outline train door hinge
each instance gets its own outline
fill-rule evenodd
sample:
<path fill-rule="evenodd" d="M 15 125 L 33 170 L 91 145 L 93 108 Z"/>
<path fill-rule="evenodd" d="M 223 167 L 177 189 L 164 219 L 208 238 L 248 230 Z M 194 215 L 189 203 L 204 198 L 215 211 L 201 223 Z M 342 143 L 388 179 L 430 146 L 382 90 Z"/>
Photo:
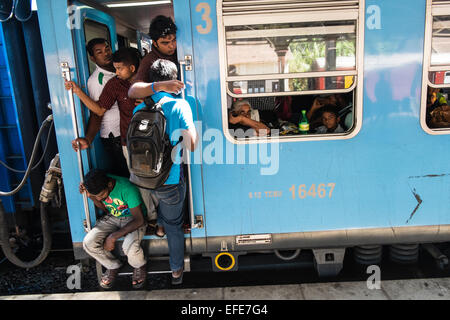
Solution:
<path fill-rule="evenodd" d="M 180 61 L 180 65 L 184 65 L 185 70 L 188 71 L 192 71 L 193 67 L 193 60 L 191 55 L 185 55 L 183 61 Z"/>
<path fill-rule="evenodd" d="M 193 224 L 192 228 L 198 228 L 200 229 L 204 227 L 203 222 L 203 216 L 201 215 L 195 215 L 194 220 L 194 226 Z"/>

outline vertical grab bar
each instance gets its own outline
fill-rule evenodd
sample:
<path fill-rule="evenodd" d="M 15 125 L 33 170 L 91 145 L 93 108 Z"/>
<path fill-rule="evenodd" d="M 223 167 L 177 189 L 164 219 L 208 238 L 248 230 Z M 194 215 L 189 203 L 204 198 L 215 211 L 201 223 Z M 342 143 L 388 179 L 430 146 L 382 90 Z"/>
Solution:
<path fill-rule="evenodd" d="M 190 162 L 191 164 L 190 157 L 190 152 L 186 152 L 187 166 L 188 176 L 189 186 L 188 184 L 189 192 L 189 206 L 191 222 L 191 229 L 200 228 L 202 227 L 201 222 L 197 222 L 195 218 L 193 204 L 192 186 L 191 175 Z M 181 68 L 180 73 L 181 82 L 185 83 L 185 79 L 184 72 L 185 70 L 190 71 L 192 70 L 192 56 L 185 56 L 185 60 L 179 61 L 180 67 Z M 185 88 L 181 90 L 181 95 L 184 100 L 185 98 L 185 91 L 186 85 Z"/>
<path fill-rule="evenodd" d="M 71 88 L 69 91 L 69 100 L 71 116 L 74 136 L 75 136 L 75 139 L 79 138 L 79 134 L 77 122 L 77 118 L 75 104 L 73 95 L 73 91 Z M 82 193 L 83 201 L 86 220 L 85 219 L 86 224 L 84 227 L 86 232 L 88 232 L 92 229 L 89 210 L 86 192 Z M 78 166 L 80 177 L 81 184 L 84 182 L 84 175 L 82 159 L 81 153 L 81 149 L 79 147 L 77 153 Z M 62 62 L 61 65 L 62 74 L 63 78 L 67 81 L 71 81 L 71 77 L 69 65 L 67 62 Z"/>

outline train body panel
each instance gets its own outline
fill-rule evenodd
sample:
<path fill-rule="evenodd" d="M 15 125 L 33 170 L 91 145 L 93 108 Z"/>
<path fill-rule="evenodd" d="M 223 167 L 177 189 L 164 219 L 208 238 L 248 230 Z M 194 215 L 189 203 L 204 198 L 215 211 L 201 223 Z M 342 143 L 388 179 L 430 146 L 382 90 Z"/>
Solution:
<path fill-rule="evenodd" d="M 38 8 L 46 8 L 37 11 L 41 27 L 41 34 L 49 84 L 51 101 L 61 165 L 62 174 L 64 181 L 65 192 L 71 235 L 73 243 L 81 242 L 85 235 L 83 224 L 85 217 L 85 211 L 82 198 L 78 191 L 80 179 L 77 156 L 71 146 L 71 142 L 75 137 L 71 118 L 70 97 L 64 86 L 61 63 L 66 62 L 71 68 L 72 79 L 77 80 L 76 63 L 71 30 L 68 26 L 71 22 L 67 3 L 63 1 L 37 1 Z M 91 219 L 95 221 L 95 211 L 93 203 L 89 203 L 90 215 Z M 76 100 L 77 113 L 81 114 L 80 102 Z M 77 124 L 82 128 L 83 124 L 81 116 Z"/>
<path fill-rule="evenodd" d="M 261 248 L 334 247 L 373 243 L 424 242 L 447 241 L 450 236 L 446 226 L 450 224 L 448 196 L 450 181 L 446 158 L 449 143 L 446 135 L 427 134 L 421 127 L 422 76 L 424 61 L 424 52 L 426 1 L 358 1 L 362 6 L 358 20 L 364 22 L 362 42 L 357 59 L 361 59 L 354 96 L 356 129 L 346 135 L 318 136 L 314 138 L 299 137 L 234 140 L 227 131 L 227 107 L 224 79 L 227 68 L 221 29 L 222 23 L 217 14 L 217 0 L 173 0 L 175 22 L 178 27 L 178 59 L 185 61 L 192 57 L 193 71 L 182 69 L 187 87 L 186 94 L 192 108 L 201 141 L 197 150 L 191 154 L 190 174 L 192 202 L 191 225 L 195 226 L 186 237 L 187 252 L 220 251 L 224 243 L 229 245 L 227 250 L 233 250 L 236 235 L 273 235 L 267 245 L 241 246 L 242 251 Z M 69 107 L 69 94 L 64 88 L 60 62 L 69 62 L 73 79 L 80 80 L 76 70 L 80 64 L 81 37 L 72 38 L 73 33 L 67 26 L 74 14 L 64 1 L 37 0 L 38 9 L 64 181 L 73 244 L 80 249 L 85 233 L 83 222 L 85 218 L 82 198 L 78 191 L 80 179 L 76 154 L 69 143 L 74 139 Z M 150 252 L 167 250 L 166 244 L 149 235 L 144 237 Z M 90 201 L 89 208 L 91 222 L 95 223 L 95 211 Z M 89 169 L 89 157 L 83 152 L 84 171 Z M 75 98 L 77 114 L 86 112 Z M 79 118 L 78 126 L 82 136 L 85 124 Z M 100 155 L 94 155 L 93 166 L 100 161 Z M 81 67 L 77 72 L 83 72 L 82 82 L 88 77 Z"/>
<path fill-rule="evenodd" d="M 446 207 L 439 199 L 446 191 L 446 174 L 445 155 L 441 160 L 435 159 L 437 137 L 426 134 L 420 127 L 419 114 L 425 16 L 425 1 L 402 3 L 376 2 L 381 14 L 382 24 L 379 29 L 366 29 L 364 41 L 364 80 L 363 117 L 361 130 L 355 137 L 345 140 L 278 142 L 278 144 L 262 143 L 239 146 L 219 135 L 213 139 L 209 134 L 224 132 L 221 101 L 217 24 L 215 17 L 215 1 L 191 1 L 191 8 L 195 71 L 197 88 L 196 95 L 202 110 L 203 155 L 203 175 L 207 236 L 225 236 L 245 234 L 302 232 L 362 228 L 381 228 L 449 224 Z M 203 16 L 205 3 L 211 8 L 211 32 L 205 35 L 200 32 L 207 22 Z M 249 153 L 253 148 L 259 156 L 255 164 L 250 164 Z M 438 148 L 446 149 L 447 143 L 439 138 Z M 407 15 L 399 17 L 394 13 L 400 10 L 407 11 Z M 244 156 L 246 164 L 239 164 L 238 154 Z M 444 189 L 437 193 L 434 185 Z M 366 9 L 373 4 L 368 1 Z M 223 145 L 214 145 L 217 140 Z"/>

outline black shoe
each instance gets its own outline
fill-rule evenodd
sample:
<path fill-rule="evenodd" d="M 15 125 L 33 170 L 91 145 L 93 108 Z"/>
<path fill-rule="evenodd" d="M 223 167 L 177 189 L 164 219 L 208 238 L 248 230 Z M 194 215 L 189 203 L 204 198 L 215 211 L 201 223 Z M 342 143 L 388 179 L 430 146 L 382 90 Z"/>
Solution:
<path fill-rule="evenodd" d="M 172 282 L 171 280 L 172 285 L 178 285 L 182 284 L 183 280 L 183 271 L 182 269 L 181 275 L 178 277 L 174 277 L 173 275 L 173 271 L 172 274 Z"/>

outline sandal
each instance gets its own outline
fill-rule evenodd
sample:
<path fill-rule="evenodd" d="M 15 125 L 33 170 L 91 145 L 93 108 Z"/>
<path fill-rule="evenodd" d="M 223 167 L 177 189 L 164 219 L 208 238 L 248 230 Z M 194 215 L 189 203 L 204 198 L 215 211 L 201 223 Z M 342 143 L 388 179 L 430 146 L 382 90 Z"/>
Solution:
<path fill-rule="evenodd" d="M 118 274 L 119 269 L 107 269 L 103 275 L 99 284 L 103 289 L 111 289 L 113 286 L 115 281 Z"/>
<path fill-rule="evenodd" d="M 155 235 L 161 238 L 163 238 L 166 234 L 163 226 L 157 225 L 156 226 Z"/>
<path fill-rule="evenodd" d="M 132 286 L 134 289 L 138 289 L 142 288 L 145 284 L 147 272 L 146 267 L 146 265 L 141 266 L 143 267 L 138 268 L 134 268 L 133 274 L 132 277 Z"/>

